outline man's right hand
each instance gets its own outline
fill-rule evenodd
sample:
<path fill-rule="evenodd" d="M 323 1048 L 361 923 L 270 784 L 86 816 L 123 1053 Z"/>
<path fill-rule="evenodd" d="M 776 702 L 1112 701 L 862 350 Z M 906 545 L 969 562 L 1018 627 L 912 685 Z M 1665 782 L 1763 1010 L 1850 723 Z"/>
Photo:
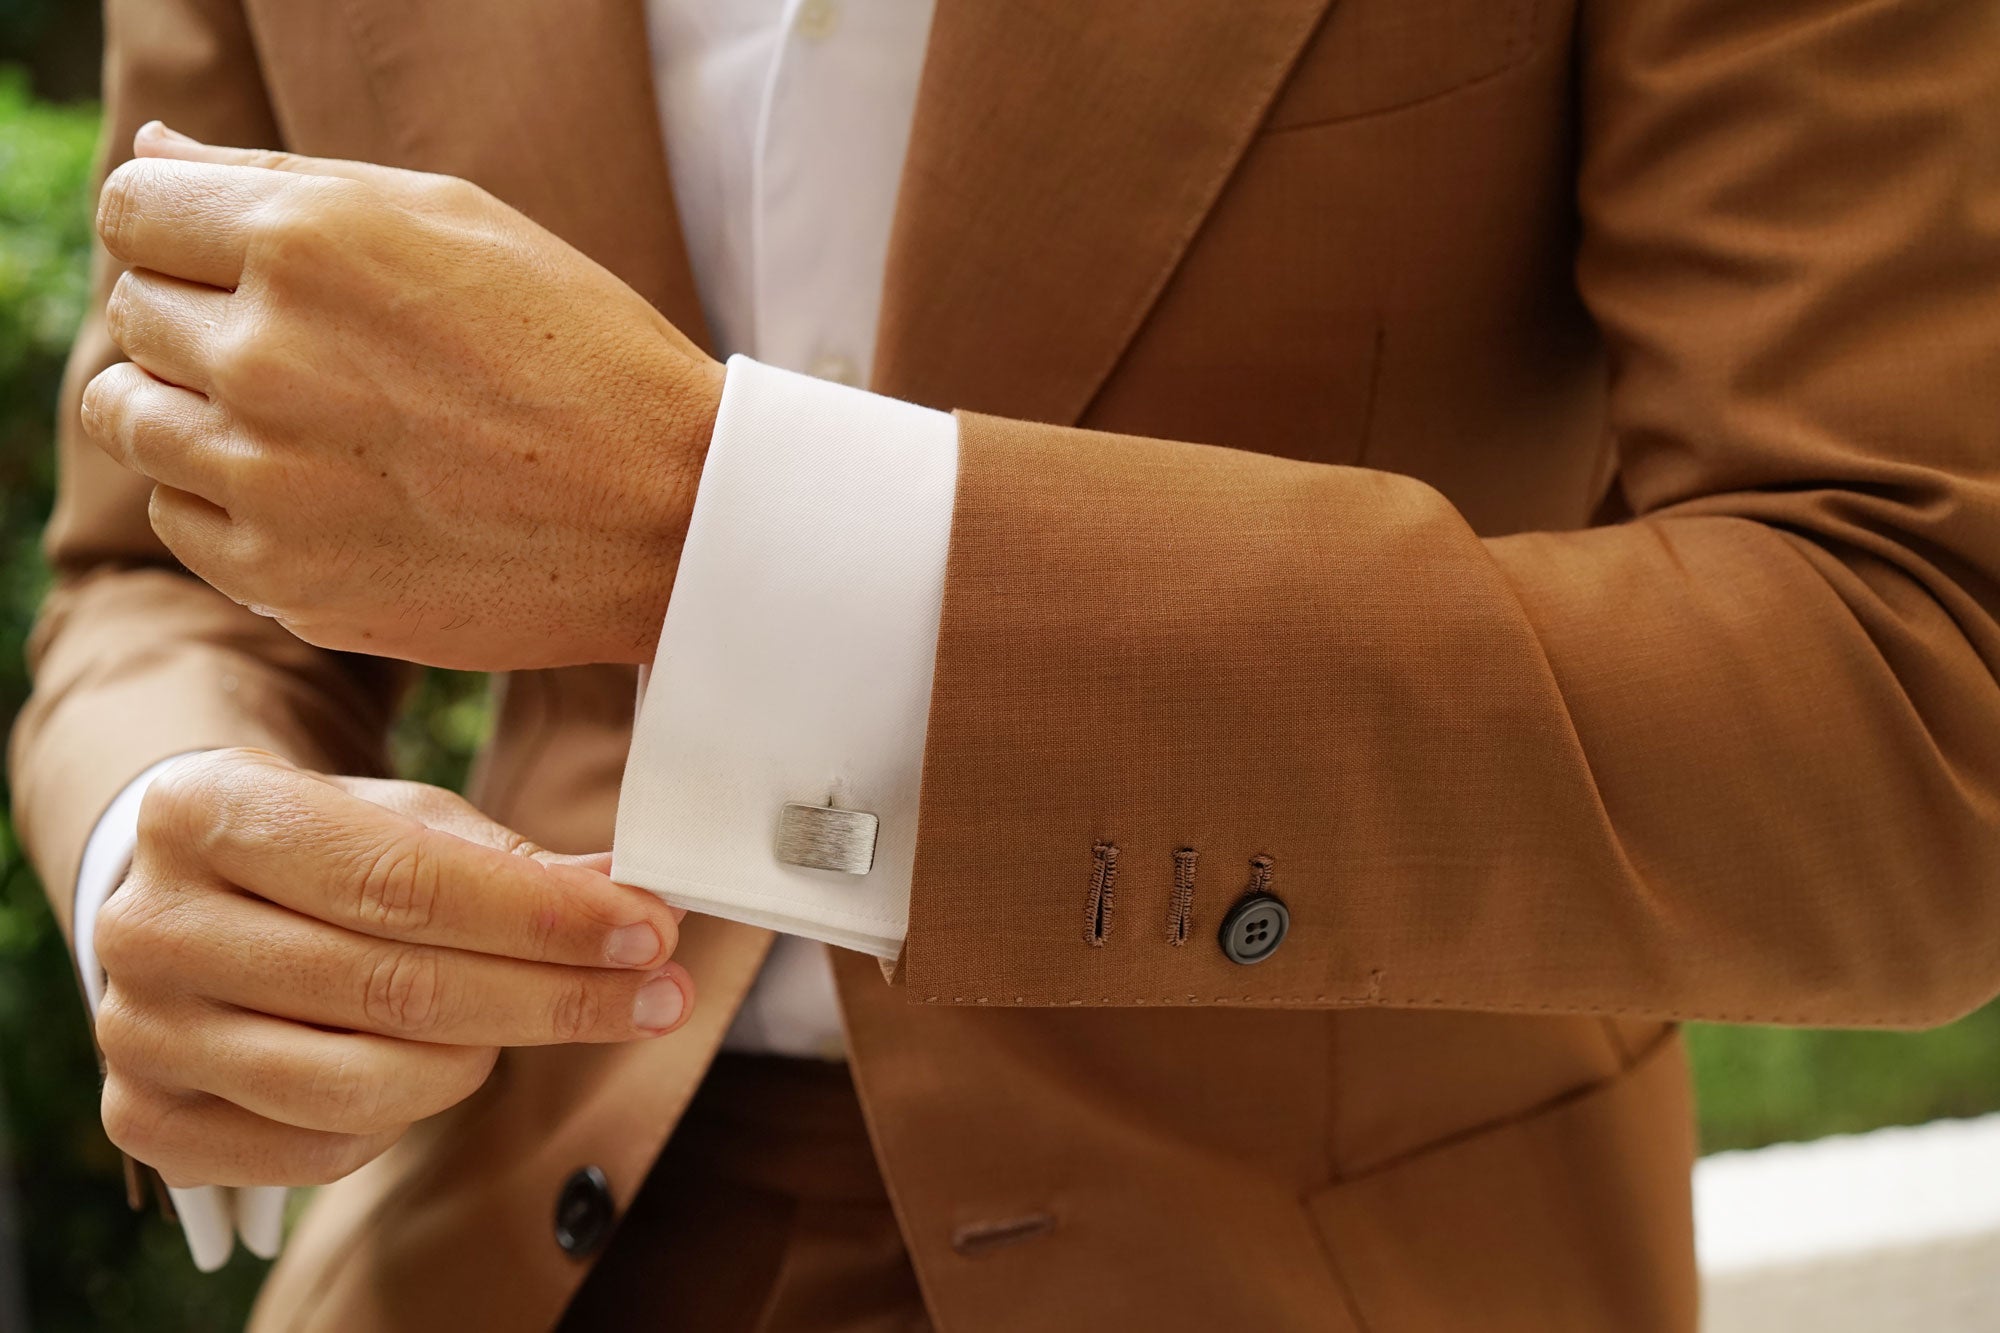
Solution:
<path fill-rule="evenodd" d="M 96 1028 L 108 1071 L 101 1112 L 112 1140 L 174 1185 L 306 1185 L 338 1179 L 384 1151 L 413 1122 L 456 1104 L 483 1084 L 500 1047 L 640 1038 L 674 1030 L 688 1015 L 693 987 L 685 969 L 671 962 L 679 915 L 648 893 L 615 884 L 589 860 L 539 851 L 449 792 L 420 784 L 312 775 L 262 751 L 224 750 L 191 757 L 162 774 L 145 796 L 132 872 L 96 918 L 96 949 L 108 981 Z"/>

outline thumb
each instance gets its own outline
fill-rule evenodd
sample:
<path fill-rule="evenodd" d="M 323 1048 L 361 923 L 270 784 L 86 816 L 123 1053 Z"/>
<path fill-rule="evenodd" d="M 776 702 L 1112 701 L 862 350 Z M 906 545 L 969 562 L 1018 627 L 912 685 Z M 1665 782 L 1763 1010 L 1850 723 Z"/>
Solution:
<path fill-rule="evenodd" d="M 170 159 L 233 166 L 244 166 L 299 174 L 342 177 L 385 186 L 415 173 L 363 162 L 310 157 L 280 150 L 230 147 L 207 144 L 170 128 L 156 119 L 143 125 L 136 133 L 133 148 L 136 158 Z"/>

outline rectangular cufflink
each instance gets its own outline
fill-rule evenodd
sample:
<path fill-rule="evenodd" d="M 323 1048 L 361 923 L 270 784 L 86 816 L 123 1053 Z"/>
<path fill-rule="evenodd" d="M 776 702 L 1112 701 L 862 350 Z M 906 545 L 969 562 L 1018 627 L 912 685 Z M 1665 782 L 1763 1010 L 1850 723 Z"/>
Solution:
<path fill-rule="evenodd" d="M 879 819 L 873 813 L 788 802 L 781 809 L 775 848 L 779 860 L 789 865 L 863 875 L 871 870 Z"/>

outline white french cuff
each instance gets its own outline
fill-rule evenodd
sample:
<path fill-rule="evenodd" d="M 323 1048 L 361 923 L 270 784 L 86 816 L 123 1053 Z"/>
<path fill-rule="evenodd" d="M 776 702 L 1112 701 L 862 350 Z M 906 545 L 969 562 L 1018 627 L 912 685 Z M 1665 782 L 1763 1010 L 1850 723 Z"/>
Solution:
<path fill-rule="evenodd" d="M 140 807 L 153 781 L 188 753 L 161 760 L 145 770 L 120 790 L 92 830 L 80 863 L 73 905 L 74 951 L 88 1006 L 94 1018 L 104 996 L 104 975 L 93 944 L 97 913 L 128 874 L 137 845 Z M 218 1270 L 228 1261 L 238 1234 L 248 1250 L 265 1259 L 275 1258 L 282 1245 L 287 1190 L 282 1187 L 243 1187 L 168 1187 L 194 1262 L 204 1273 Z"/>
<path fill-rule="evenodd" d="M 923 755 L 957 474 L 957 430 L 951 415 L 737 358 L 730 358 L 720 408 L 653 667 L 645 678 L 618 810 L 612 875 L 681 907 L 889 958 L 899 954 L 907 924 Z M 785 812 L 788 805 L 874 815 L 872 854 L 859 847 L 867 820 Z"/>

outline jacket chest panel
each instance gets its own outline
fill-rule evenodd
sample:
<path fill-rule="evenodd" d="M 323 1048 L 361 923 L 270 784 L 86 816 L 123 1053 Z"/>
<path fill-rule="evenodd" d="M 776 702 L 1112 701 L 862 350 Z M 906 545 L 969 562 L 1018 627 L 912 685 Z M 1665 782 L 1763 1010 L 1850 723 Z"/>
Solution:
<path fill-rule="evenodd" d="M 1577 526 L 1588 519 L 1600 477 L 1606 379 L 1602 346 L 1574 291 L 1574 159 L 1568 120 L 1573 89 L 1565 43 L 1535 42 L 1491 75 L 1377 113 L 1304 119 L 1299 111 L 1345 64 L 1325 51 L 1349 6 L 1340 5 L 1294 77 L 1081 424 L 1122 433 L 1192 440 L 1318 462 L 1362 465 L 1416 476 L 1442 490 L 1483 533 Z"/>

